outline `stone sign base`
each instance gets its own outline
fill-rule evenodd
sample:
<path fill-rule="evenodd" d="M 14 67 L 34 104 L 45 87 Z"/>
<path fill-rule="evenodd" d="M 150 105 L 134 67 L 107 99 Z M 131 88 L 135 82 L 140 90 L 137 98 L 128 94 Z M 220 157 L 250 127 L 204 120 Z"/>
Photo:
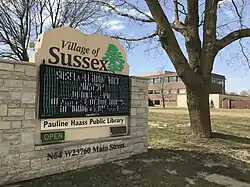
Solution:
<path fill-rule="evenodd" d="M 26 62 L 6 61 L 0 61 L 0 185 L 12 183 L 36 178 L 94 165 L 130 157 L 130 156 L 144 152 L 147 152 L 148 142 L 148 122 L 147 93 L 148 81 L 145 79 L 131 77 L 131 105 L 128 129 L 129 133 L 125 136 L 104 138 L 100 139 L 92 139 L 68 142 L 64 143 L 47 145 L 35 145 L 35 130 L 37 123 L 36 115 L 37 111 L 36 99 L 37 95 L 37 76 L 35 64 Z"/>

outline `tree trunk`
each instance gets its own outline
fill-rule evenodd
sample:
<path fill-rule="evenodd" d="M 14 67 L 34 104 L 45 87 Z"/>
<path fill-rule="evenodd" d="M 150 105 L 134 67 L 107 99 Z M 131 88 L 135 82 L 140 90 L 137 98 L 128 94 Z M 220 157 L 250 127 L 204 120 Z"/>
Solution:
<path fill-rule="evenodd" d="M 209 99 L 208 86 L 204 86 L 206 87 L 203 89 L 199 89 L 198 91 L 194 92 L 194 91 L 187 88 L 187 102 L 189 113 L 190 121 L 191 125 L 191 129 L 195 136 L 195 137 L 202 138 L 211 138 L 212 131 L 211 126 L 210 112 L 209 103 Z"/>
<path fill-rule="evenodd" d="M 162 98 L 163 108 L 165 108 L 165 100 L 164 95 Z"/>
<path fill-rule="evenodd" d="M 26 49 L 23 49 L 22 58 L 21 60 L 23 61 L 27 61 L 28 63 L 29 59 L 29 56 Z"/>

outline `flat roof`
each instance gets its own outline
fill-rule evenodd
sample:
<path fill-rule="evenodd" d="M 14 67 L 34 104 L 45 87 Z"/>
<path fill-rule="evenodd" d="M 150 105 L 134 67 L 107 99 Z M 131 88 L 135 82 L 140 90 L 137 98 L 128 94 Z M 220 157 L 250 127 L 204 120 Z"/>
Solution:
<path fill-rule="evenodd" d="M 136 75 L 136 76 L 140 77 L 153 78 L 168 76 L 176 76 L 177 74 L 176 72 L 170 71 L 166 71 L 163 73 L 159 72 L 151 73 Z M 212 73 L 210 73 L 216 77 L 221 77 L 225 78 L 225 76 L 223 75 Z"/>
<path fill-rule="evenodd" d="M 158 72 L 143 74 L 142 74 L 136 76 L 143 77 L 160 77 L 168 75 L 177 75 L 176 72 L 168 71 L 163 72 L 165 73 L 159 72 Z"/>

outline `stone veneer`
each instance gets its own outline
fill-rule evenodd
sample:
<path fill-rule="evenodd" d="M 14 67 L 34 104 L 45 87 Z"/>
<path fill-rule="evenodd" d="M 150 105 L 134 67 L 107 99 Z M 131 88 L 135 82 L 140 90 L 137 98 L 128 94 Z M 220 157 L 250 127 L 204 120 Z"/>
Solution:
<path fill-rule="evenodd" d="M 148 80 L 136 77 L 131 77 L 131 105 L 129 123 L 129 135 L 120 137 L 104 138 L 96 140 L 84 140 L 64 143 L 51 145 L 34 145 L 36 114 L 36 95 L 37 71 L 34 63 L 0 60 L 0 185 L 31 179 L 94 165 L 121 159 L 129 157 L 143 152 L 147 152 L 148 144 L 148 96 L 147 98 Z M 112 143 L 125 143 L 125 148 L 95 153 L 72 157 L 65 157 L 51 160 L 47 160 L 47 154 L 58 151 L 91 146 L 111 144 Z"/>

